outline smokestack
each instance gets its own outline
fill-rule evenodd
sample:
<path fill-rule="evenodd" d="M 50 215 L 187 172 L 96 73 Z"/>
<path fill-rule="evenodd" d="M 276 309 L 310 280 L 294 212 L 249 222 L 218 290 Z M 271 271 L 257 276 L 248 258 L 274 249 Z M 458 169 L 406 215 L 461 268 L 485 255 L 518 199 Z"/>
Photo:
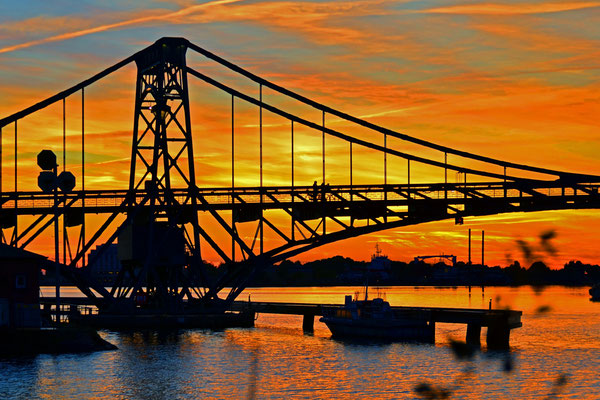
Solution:
<path fill-rule="evenodd" d="M 481 245 L 481 264 L 482 266 L 485 265 L 484 262 L 484 230 L 482 230 Z"/>
<path fill-rule="evenodd" d="M 471 264 L 471 230 L 469 227 L 468 232 L 468 264 Z"/>

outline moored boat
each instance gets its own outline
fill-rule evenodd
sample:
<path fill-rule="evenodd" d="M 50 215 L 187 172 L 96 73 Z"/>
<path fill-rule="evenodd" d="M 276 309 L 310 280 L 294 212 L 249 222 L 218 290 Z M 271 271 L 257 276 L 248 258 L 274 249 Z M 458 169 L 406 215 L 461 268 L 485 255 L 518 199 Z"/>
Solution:
<path fill-rule="evenodd" d="M 435 338 L 435 324 L 426 320 L 391 308 L 388 302 L 380 298 L 357 300 L 348 295 L 343 307 L 323 307 L 323 316 L 319 320 L 326 324 L 334 338 L 356 338 L 401 341 L 411 341 L 434 342 Z"/>
<path fill-rule="evenodd" d="M 401 341 L 411 341 L 434 342 L 435 338 L 435 324 L 423 318 L 423 314 L 418 315 L 406 311 L 394 310 L 389 303 L 379 296 L 372 299 L 368 299 L 369 287 L 368 282 L 369 270 L 367 270 L 364 296 L 361 301 L 358 291 L 353 299 L 350 294 L 345 297 L 344 307 L 323 307 L 323 316 L 320 321 L 325 323 L 335 338 L 356 338 Z M 372 256 L 370 267 L 374 267 L 389 264 L 389 260 L 376 245 L 376 253 Z"/>
<path fill-rule="evenodd" d="M 591 297 L 591 299 L 589 300 L 596 302 L 600 302 L 600 283 L 598 283 L 594 285 L 589 289 L 589 293 Z"/>

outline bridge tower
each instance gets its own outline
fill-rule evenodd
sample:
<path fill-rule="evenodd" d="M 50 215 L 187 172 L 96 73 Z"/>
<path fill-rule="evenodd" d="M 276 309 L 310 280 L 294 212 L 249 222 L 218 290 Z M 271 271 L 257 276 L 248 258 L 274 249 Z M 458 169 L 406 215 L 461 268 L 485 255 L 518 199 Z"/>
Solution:
<path fill-rule="evenodd" d="M 180 38 L 163 38 L 135 57 L 137 68 L 136 92 L 129 187 L 130 201 L 127 208 L 127 219 L 119 235 L 119 258 L 124 266 L 112 294 L 121 299 L 152 301 L 154 307 L 172 310 L 181 306 L 181 299 L 187 295 L 190 299 L 193 290 L 198 298 L 203 296 L 203 288 L 207 287 L 202 268 L 200 252 L 200 229 L 196 207 L 196 186 L 186 63 L 187 40 Z M 184 190 L 185 195 L 176 197 L 171 190 L 176 187 Z"/>

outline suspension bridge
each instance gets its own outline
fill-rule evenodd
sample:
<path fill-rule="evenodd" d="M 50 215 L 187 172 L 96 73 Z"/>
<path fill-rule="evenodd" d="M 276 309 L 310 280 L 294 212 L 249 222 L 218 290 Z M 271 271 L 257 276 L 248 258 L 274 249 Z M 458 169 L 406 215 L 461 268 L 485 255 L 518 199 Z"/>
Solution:
<path fill-rule="evenodd" d="M 45 254 L 63 274 L 103 311 L 134 310 L 143 292 L 147 304 L 162 312 L 175 312 L 193 304 L 205 310 L 229 310 L 255 271 L 329 243 L 392 228 L 448 219 L 460 225 L 465 217 L 503 213 L 600 207 L 600 176 L 572 173 L 500 160 L 422 140 L 338 111 L 260 77 L 182 38 L 164 38 L 88 79 L 49 98 L 0 120 L 0 146 L 14 135 L 14 160 L 3 159 L 5 172 L 14 161 L 14 190 L 1 192 L 0 222 L 4 244 L 24 249 L 32 247 L 54 230 L 54 254 Z M 85 89 L 132 63 L 137 66 L 128 186 L 108 190 L 86 189 Z M 49 106 L 62 103 L 64 144 L 65 99 L 81 95 L 81 167 L 77 186 L 60 189 L 50 181 L 45 190 L 18 190 L 20 179 L 17 172 L 20 121 Z M 231 185 L 227 187 L 207 187 L 198 183 L 193 140 L 189 79 L 202 82 L 230 97 L 231 125 L 229 154 L 223 154 L 224 160 L 231 156 Z M 241 105 L 255 110 L 258 123 L 259 185 L 236 186 L 235 161 L 236 143 L 236 112 Z M 287 126 L 278 141 L 289 141 L 289 166 L 289 181 L 284 185 L 264 185 L 263 115 L 277 115 Z M 122 267 L 115 285 L 106 289 L 84 272 L 100 256 L 105 246 L 90 257 L 91 248 L 103 243 L 118 243 Z M 295 134 L 299 128 L 312 133 L 322 146 L 314 155 L 323 171 L 312 184 L 295 180 L 298 142 Z M 327 151 L 326 137 L 345 143 L 348 163 L 348 182 L 328 182 L 326 173 Z M 366 149 L 380 155 L 383 173 L 367 184 L 355 182 L 356 153 Z M 290 102 L 316 110 L 320 118 L 316 121 L 286 108 L 286 102 L 271 103 L 262 93 L 267 89 Z M 205 270 L 200 244 L 209 248 L 223 260 L 218 279 L 208 277 Z M 245 81 L 244 90 L 213 77 L 204 66 L 210 62 L 224 68 L 230 75 Z M 411 168 L 429 167 L 440 179 L 430 183 L 411 181 Z M 406 180 L 392 179 L 389 165 L 400 160 L 406 165 Z M 203 60 L 198 68 L 188 65 L 186 55 L 191 52 Z M 367 140 L 350 128 L 356 127 L 380 139 Z M 418 151 L 406 151 L 407 145 L 437 157 L 425 157 Z M 219 236 L 211 233 L 215 226 L 221 230 Z M 241 230 L 252 230 L 252 235 L 241 234 Z M 57 175 L 56 162 L 49 167 Z M 460 176 L 460 180 L 449 180 L 447 176 Z"/>

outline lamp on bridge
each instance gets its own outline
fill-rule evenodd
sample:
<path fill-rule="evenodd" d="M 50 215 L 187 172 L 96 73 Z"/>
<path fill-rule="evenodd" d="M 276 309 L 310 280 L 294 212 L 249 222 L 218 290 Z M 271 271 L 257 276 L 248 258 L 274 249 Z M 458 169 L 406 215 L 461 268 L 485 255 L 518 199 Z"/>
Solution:
<path fill-rule="evenodd" d="M 56 181 L 57 167 L 58 167 L 56 155 L 50 150 L 42 150 L 37 156 L 37 162 L 38 166 L 43 170 L 38 177 L 38 185 L 44 193 L 50 193 L 56 189 Z"/>
<path fill-rule="evenodd" d="M 42 170 L 38 177 L 38 187 L 45 193 L 50 193 L 58 189 L 65 193 L 71 192 L 74 188 L 76 184 L 76 178 L 70 171 L 64 171 L 57 175 L 57 167 L 58 167 L 56 155 L 50 150 L 42 150 L 37 157 L 37 164 Z"/>
<path fill-rule="evenodd" d="M 38 177 L 38 187 L 45 193 L 54 193 L 54 215 L 55 259 L 56 307 L 57 322 L 60 322 L 60 278 L 58 234 L 58 189 L 65 193 L 71 192 L 74 188 L 76 184 L 75 176 L 69 171 L 64 171 L 57 175 L 57 156 L 50 150 L 42 150 L 37 156 L 37 164 L 42 170 Z"/>

